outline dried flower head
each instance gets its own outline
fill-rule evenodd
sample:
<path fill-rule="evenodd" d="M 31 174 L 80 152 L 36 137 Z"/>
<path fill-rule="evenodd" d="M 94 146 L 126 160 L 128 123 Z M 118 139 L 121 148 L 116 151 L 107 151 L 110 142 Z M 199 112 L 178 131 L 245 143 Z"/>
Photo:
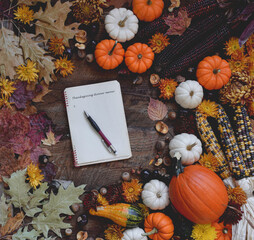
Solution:
<path fill-rule="evenodd" d="M 229 202 L 228 206 L 223 214 L 220 218 L 220 222 L 224 221 L 224 224 L 231 224 L 233 225 L 238 223 L 242 218 L 243 211 L 242 213 L 240 205 Z"/>
<path fill-rule="evenodd" d="M 18 78 L 22 81 L 27 81 L 29 85 L 30 82 L 35 82 L 38 78 L 38 74 L 36 74 L 40 71 L 36 69 L 36 63 L 28 59 L 27 62 L 26 66 L 22 64 L 19 66 L 18 67 L 16 71 L 18 75 Z"/>
<path fill-rule="evenodd" d="M 166 49 L 164 48 L 170 44 L 169 41 L 168 37 L 165 35 L 164 37 L 163 33 L 157 33 L 152 36 L 152 40 L 151 38 L 148 43 L 149 45 L 155 53 L 159 53 L 163 50 Z"/>
<path fill-rule="evenodd" d="M 7 79 L 3 78 L 0 77 L 0 92 L 2 97 L 10 97 L 16 88 L 12 86 L 15 85 L 13 84 L 15 83 Z"/>
<path fill-rule="evenodd" d="M 246 194 L 241 187 L 238 186 L 234 188 L 232 188 L 229 186 L 228 185 L 227 190 L 229 201 L 230 201 L 235 204 L 237 204 L 241 206 L 246 203 L 247 198 Z"/>
<path fill-rule="evenodd" d="M 100 20 L 103 10 L 100 6 L 106 3 L 106 0 L 75 0 L 73 4 L 73 14 L 79 23 L 80 22 L 86 24 L 92 23 Z"/>
<path fill-rule="evenodd" d="M 118 185 L 115 184 L 107 186 L 107 192 L 105 196 L 104 194 L 104 196 L 110 204 L 115 204 L 113 203 L 121 202 L 122 198 L 122 189 L 121 185 Z"/>
<path fill-rule="evenodd" d="M 140 181 L 137 179 L 132 179 L 131 182 L 126 182 L 126 181 L 122 183 L 123 194 L 122 192 L 122 194 L 126 202 L 132 202 L 130 203 L 136 202 L 139 198 L 142 191 L 142 184 L 138 182 Z"/>
<path fill-rule="evenodd" d="M 246 43 L 246 46 L 248 54 L 251 55 L 254 53 L 254 32 L 249 38 Z"/>
<path fill-rule="evenodd" d="M 161 79 L 160 83 L 159 84 L 159 88 L 161 93 L 159 97 L 161 98 L 165 98 L 163 99 L 168 100 L 173 97 L 174 93 L 176 89 L 177 83 L 174 79 L 170 79 L 164 78 L 166 79 Z"/>
<path fill-rule="evenodd" d="M 240 72 L 246 70 L 248 70 L 249 66 L 249 58 L 242 54 L 243 55 L 236 57 L 238 58 L 232 58 L 232 59 L 228 61 L 230 66 L 231 71 L 234 72 Z"/>
<path fill-rule="evenodd" d="M 215 228 L 210 224 L 196 224 L 193 228 L 193 230 L 191 236 L 194 240 L 215 240 L 217 235 Z"/>
<path fill-rule="evenodd" d="M 97 203 L 97 196 L 92 192 L 88 192 L 90 193 L 86 193 L 84 197 L 83 202 L 84 208 L 83 206 L 84 211 L 87 211 L 91 209 L 92 208 L 94 208 L 95 210 Z"/>
<path fill-rule="evenodd" d="M 104 231 L 105 237 L 106 240 L 121 240 L 123 236 L 123 232 L 125 229 L 120 226 L 116 224 L 111 224 L 113 225 L 109 225 L 107 229 Z"/>
<path fill-rule="evenodd" d="M 216 117 L 218 113 L 218 108 L 216 103 L 212 101 L 208 100 L 203 100 L 201 104 L 197 107 L 197 111 L 199 111 L 199 112 L 204 114 L 205 116 Z"/>
<path fill-rule="evenodd" d="M 57 59 L 54 64 L 55 64 L 56 72 L 58 72 L 59 71 L 62 76 L 65 77 L 69 74 L 73 74 L 72 73 L 74 69 L 74 66 L 72 62 L 70 61 L 72 60 L 67 60 L 67 56 L 63 57 L 60 57 L 60 59 Z"/>
<path fill-rule="evenodd" d="M 0 108 L 4 107 L 4 106 L 10 109 L 12 109 L 11 104 L 15 104 L 13 102 L 9 102 L 9 98 L 5 96 L 1 98 L 0 99 Z"/>
<path fill-rule="evenodd" d="M 211 170 L 215 172 L 217 172 L 219 167 L 219 164 L 215 156 L 210 152 L 208 154 L 204 153 L 201 157 L 199 161 L 199 162 L 202 166 L 206 167 Z"/>
<path fill-rule="evenodd" d="M 226 54 L 230 56 L 238 52 L 239 51 L 243 52 L 244 50 L 243 46 L 242 49 L 239 44 L 239 39 L 235 37 L 233 37 L 228 40 L 230 41 L 227 41 L 225 45 L 226 53 Z"/>
<path fill-rule="evenodd" d="M 18 7 L 18 9 L 14 11 L 15 19 L 16 19 L 22 22 L 22 23 L 29 24 L 30 24 L 30 22 L 34 20 L 34 11 L 29 9 L 29 7 L 25 5 L 24 5 L 20 7 Z"/>
<path fill-rule="evenodd" d="M 63 38 L 60 39 L 56 37 L 52 38 L 54 39 L 50 39 L 49 44 L 49 50 L 55 55 L 62 55 L 65 49 L 65 47 L 63 43 Z"/>
<path fill-rule="evenodd" d="M 30 185 L 35 189 L 36 189 L 36 187 L 40 185 L 42 180 L 44 179 L 44 175 L 40 173 L 42 172 L 41 171 L 38 166 L 39 165 L 34 165 L 32 162 L 27 168 L 27 178 L 25 179 L 29 180 Z"/>

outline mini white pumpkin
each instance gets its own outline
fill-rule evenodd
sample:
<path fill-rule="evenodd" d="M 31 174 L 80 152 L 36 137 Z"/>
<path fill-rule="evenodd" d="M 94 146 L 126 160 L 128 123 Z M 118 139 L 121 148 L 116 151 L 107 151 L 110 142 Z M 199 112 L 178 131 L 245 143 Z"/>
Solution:
<path fill-rule="evenodd" d="M 188 81 L 183 82 L 176 88 L 175 93 L 175 99 L 176 101 L 181 107 L 189 109 L 193 109 L 195 108 L 202 102 L 203 96 L 204 95 L 202 86 L 196 81 L 190 80 L 186 80 Z"/>
<path fill-rule="evenodd" d="M 116 8 L 112 10 L 111 10 L 105 19 L 105 28 L 110 37 L 120 42 L 125 42 L 130 40 L 134 37 L 138 30 L 138 18 L 134 15 L 132 11 L 125 8 Z"/>
<path fill-rule="evenodd" d="M 181 154 L 181 161 L 183 165 L 190 165 L 199 160 L 202 153 L 202 146 L 201 142 L 196 136 L 192 134 L 183 133 L 177 135 L 171 140 L 169 144 L 170 156 L 174 158 L 175 153 L 178 152 Z"/>
<path fill-rule="evenodd" d="M 144 204 L 148 207 L 153 210 L 161 210 L 168 206 L 169 204 L 169 190 L 167 186 L 164 182 L 157 180 L 153 179 L 144 185 L 143 190 L 141 196 Z"/>
<path fill-rule="evenodd" d="M 123 235 L 122 240 L 147 240 L 149 239 L 145 236 L 141 236 L 146 232 L 144 230 L 138 227 L 135 228 L 129 229 L 128 229 L 123 232 Z"/>

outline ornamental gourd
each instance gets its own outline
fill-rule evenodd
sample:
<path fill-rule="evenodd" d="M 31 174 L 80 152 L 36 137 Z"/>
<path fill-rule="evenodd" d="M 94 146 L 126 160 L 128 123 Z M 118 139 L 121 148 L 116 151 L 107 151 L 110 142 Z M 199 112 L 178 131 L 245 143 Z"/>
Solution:
<path fill-rule="evenodd" d="M 206 224 L 217 221 L 224 212 L 228 204 L 228 197 L 226 188 L 223 182 L 218 175 L 209 169 L 205 167 L 198 165 L 191 165 L 184 168 L 184 170 L 181 164 L 179 159 L 176 166 L 176 176 L 172 177 L 169 187 L 169 193 L 170 199 L 173 205 L 178 212 L 191 221 L 198 224 Z"/>
<path fill-rule="evenodd" d="M 180 85 L 176 88 L 175 93 L 175 99 L 176 101 L 181 107 L 189 109 L 193 109 L 197 107 L 202 101 L 203 97 L 203 89 L 201 85 L 196 81 L 191 80 L 187 80 L 187 81 L 180 83 Z"/>
<path fill-rule="evenodd" d="M 217 238 L 214 240 L 231 240 L 232 238 L 232 225 L 228 224 L 226 224 L 225 226 L 223 222 L 219 223 L 220 222 L 216 222 L 211 224 L 213 225 L 211 226 L 215 227 L 215 229 L 217 233 Z"/>
<path fill-rule="evenodd" d="M 166 184 L 161 181 L 155 179 L 150 181 L 144 185 L 143 190 L 141 194 L 142 199 L 144 204 L 148 207 L 153 210 L 161 210 L 168 206 L 169 204 L 169 199 L 168 188 Z"/>
<path fill-rule="evenodd" d="M 105 19 L 105 28 L 110 37 L 120 42 L 125 42 L 130 40 L 134 37 L 138 30 L 138 18 L 134 15 L 132 11 L 125 8 L 116 8 L 112 10 L 111 10 Z"/>
<path fill-rule="evenodd" d="M 148 238 L 147 237 L 142 235 L 143 234 L 146 232 L 142 229 L 138 227 L 136 228 L 128 229 L 123 232 L 123 236 L 121 240 L 148 240 Z"/>
<path fill-rule="evenodd" d="M 150 22 L 159 17 L 162 13 L 164 6 L 164 1 L 162 0 L 133 0 L 132 7 L 133 5 L 133 11 L 138 18 L 143 21 Z"/>
<path fill-rule="evenodd" d="M 112 40 L 105 39 L 98 43 L 95 50 L 95 58 L 98 65 L 107 70 L 116 68 L 118 66 L 122 63 L 124 56 L 124 49 L 123 49 L 121 44 L 116 41 Z"/>
<path fill-rule="evenodd" d="M 156 240 L 170 240 L 174 233 L 174 226 L 171 219 L 166 215 L 160 212 L 155 212 L 157 213 L 153 213 L 149 214 L 147 218 L 145 219 L 144 226 L 146 234 L 147 236 L 148 234 L 149 238 Z"/>
<path fill-rule="evenodd" d="M 169 144 L 170 156 L 173 157 L 175 156 L 175 153 L 179 152 L 181 155 L 182 164 L 185 165 L 190 165 L 199 160 L 202 153 L 202 146 L 201 142 L 196 136 L 192 134 L 183 133 L 177 135 L 171 140 Z"/>
<path fill-rule="evenodd" d="M 148 45 L 140 43 L 135 43 L 127 48 L 127 50 L 125 54 L 125 62 L 128 68 L 131 72 L 138 73 L 143 73 L 147 71 L 152 65 L 154 58 L 154 54 L 152 50 Z"/>
<path fill-rule="evenodd" d="M 219 89 L 223 87 L 226 83 L 227 84 L 231 76 L 231 70 L 228 62 L 219 57 L 220 56 L 214 55 L 216 56 L 207 57 L 202 60 L 198 65 L 196 75 L 199 83 L 205 88 L 209 90 Z"/>

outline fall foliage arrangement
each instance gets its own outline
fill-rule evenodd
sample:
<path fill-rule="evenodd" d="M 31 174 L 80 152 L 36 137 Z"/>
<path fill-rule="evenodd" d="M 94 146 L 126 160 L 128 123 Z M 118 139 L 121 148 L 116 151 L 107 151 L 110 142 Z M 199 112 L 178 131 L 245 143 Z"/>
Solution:
<path fill-rule="evenodd" d="M 104 232 L 97 235 L 95 240 L 148 240 L 192 239 L 196 240 L 243 239 L 251 240 L 254 235 L 254 138 L 253 134 L 254 100 L 254 45 L 253 0 L 197 0 L 182 7 L 180 0 L 133 0 L 128 7 L 114 8 L 108 0 L 77 0 L 71 1 L 31 0 L 7 0 L 0 3 L 0 182 L 4 189 L 0 199 L 0 239 L 76 239 L 81 240 L 94 239 L 85 228 L 90 218 L 104 217 L 109 220 L 103 226 Z M 69 76 L 77 71 L 76 61 L 83 61 L 103 71 L 116 71 L 120 79 L 132 79 L 132 84 L 138 87 L 147 77 L 151 89 L 156 90 L 157 98 L 150 98 L 147 109 L 147 115 L 155 124 L 155 130 L 166 139 L 155 143 L 156 154 L 148 164 L 148 168 L 133 169 L 122 173 L 120 182 L 85 192 L 85 184 L 75 187 L 73 182 L 56 180 L 57 166 L 50 160 L 53 156 L 47 147 L 58 143 L 62 136 L 46 113 L 38 111 L 36 107 L 52 89 L 53 83 Z M 169 125 L 173 125 L 174 134 L 170 133 Z"/>

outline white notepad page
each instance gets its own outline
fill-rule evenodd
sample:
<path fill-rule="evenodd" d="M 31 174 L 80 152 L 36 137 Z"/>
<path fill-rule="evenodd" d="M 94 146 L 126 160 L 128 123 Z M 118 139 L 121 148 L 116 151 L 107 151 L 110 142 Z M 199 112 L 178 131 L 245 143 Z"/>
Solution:
<path fill-rule="evenodd" d="M 123 104 L 120 85 L 117 80 L 95 84 L 66 88 L 64 91 L 67 113 L 71 137 L 74 156 L 74 162 L 75 166 L 80 166 L 130 158 L 132 156 Z M 117 151 L 117 155 L 109 152 L 102 142 L 100 136 L 93 128 L 84 114 L 84 110 L 92 117 L 105 135 L 116 149 Z"/>

